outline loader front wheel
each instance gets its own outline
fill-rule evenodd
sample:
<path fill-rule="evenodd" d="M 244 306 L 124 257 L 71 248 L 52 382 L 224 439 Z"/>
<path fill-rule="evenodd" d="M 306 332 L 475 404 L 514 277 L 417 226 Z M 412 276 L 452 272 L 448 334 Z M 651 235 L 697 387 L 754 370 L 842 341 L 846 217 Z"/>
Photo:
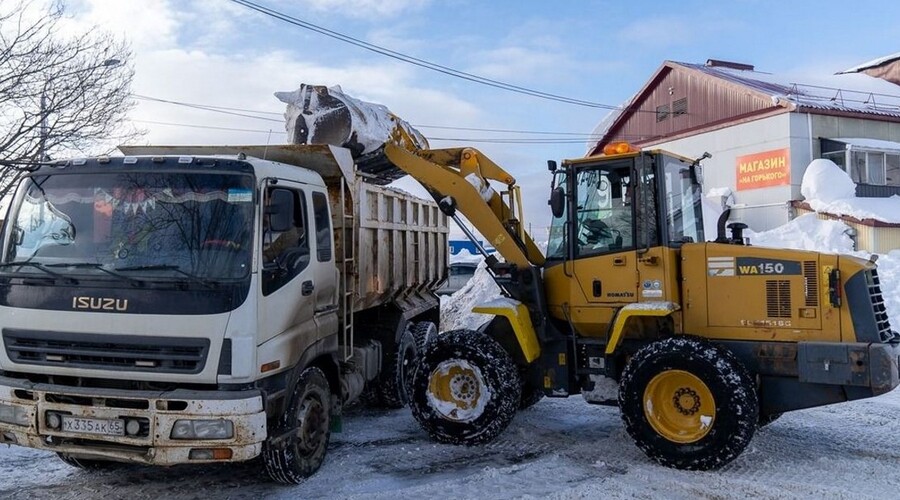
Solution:
<path fill-rule="evenodd" d="M 637 445 L 647 456 L 665 466 L 691 470 L 708 470 L 723 466 L 738 456 L 749 443 L 756 429 L 759 411 L 755 384 L 740 361 L 728 350 L 696 337 L 680 336 L 654 342 L 639 350 L 626 365 L 620 381 L 619 402 L 626 429 Z"/>
<path fill-rule="evenodd" d="M 414 377 L 411 404 L 413 415 L 422 427 L 438 442 L 461 445 L 473 445 L 485 443 L 496 437 L 509 425 L 520 403 L 521 387 L 518 370 L 511 357 L 495 339 L 471 330 L 456 330 L 441 335 L 427 346 Z"/>
<path fill-rule="evenodd" d="M 325 375 L 319 367 L 310 367 L 303 370 L 295 384 L 286 408 L 275 427 L 275 433 L 263 445 L 263 460 L 269 476 L 275 481 L 287 484 L 299 484 L 319 469 L 324 460 L 330 436 L 331 391 Z"/>

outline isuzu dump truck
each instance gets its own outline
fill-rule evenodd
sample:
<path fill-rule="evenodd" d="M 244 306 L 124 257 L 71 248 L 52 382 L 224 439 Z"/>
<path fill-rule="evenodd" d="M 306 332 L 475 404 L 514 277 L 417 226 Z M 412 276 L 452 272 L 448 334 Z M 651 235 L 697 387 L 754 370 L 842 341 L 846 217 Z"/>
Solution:
<path fill-rule="evenodd" d="M 3 227 L 0 263 L 0 442 L 53 451 L 69 464 L 90 469 L 116 461 L 163 465 L 249 460 L 261 454 L 270 477 L 285 483 L 298 483 L 319 468 L 342 408 L 367 390 L 390 407 L 402 404 L 406 394 L 406 371 L 415 360 L 417 346 L 439 325 L 439 303 L 433 292 L 447 276 L 447 219 L 434 203 L 365 180 L 347 149 L 325 145 L 258 147 L 122 148 L 126 156 L 52 162 L 35 169 L 22 179 Z"/>

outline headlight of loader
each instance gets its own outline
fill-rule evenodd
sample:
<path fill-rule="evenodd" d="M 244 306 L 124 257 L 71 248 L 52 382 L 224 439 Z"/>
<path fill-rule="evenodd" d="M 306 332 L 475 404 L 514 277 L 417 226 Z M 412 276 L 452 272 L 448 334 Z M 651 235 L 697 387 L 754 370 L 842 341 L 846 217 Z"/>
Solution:
<path fill-rule="evenodd" d="M 0 403 L 0 422 L 18 425 L 26 426 L 30 424 L 30 417 L 26 408 L 3 403 Z"/>
<path fill-rule="evenodd" d="M 177 420 L 174 425 L 171 434 L 171 439 L 229 439 L 233 437 L 233 421 L 220 419 L 218 420 Z"/>

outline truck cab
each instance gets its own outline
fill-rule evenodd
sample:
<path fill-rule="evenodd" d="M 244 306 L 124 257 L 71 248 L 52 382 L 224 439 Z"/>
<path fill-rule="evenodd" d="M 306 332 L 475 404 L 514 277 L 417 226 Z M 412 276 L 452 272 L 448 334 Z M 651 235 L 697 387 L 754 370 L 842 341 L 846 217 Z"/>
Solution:
<path fill-rule="evenodd" d="M 264 160 L 241 152 L 137 155 L 58 161 L 26 174 L 20 184 L 2 231 L 0 254 L 0 442 L 54 451 L 73 466 L 92 466 L 114 460 L 160 465 L 198 462 L 243 461 L 262 455 L 274 480 L 299 483 L 322 463 L 331 426 L 337 423 L 343 406 L 357 399 L 365 389 L 398 397 L 404 385 L 396 379 L 414 353 L 416 343 L 403 339 L 437 321 L 437 300 L 433 293 L 446 273 L 446 226 L 435 217 L 433 230 L 407 234 L 399 220 L 368 220 L 368 211 L 380 202 L 431 214 L 436 205 L 362 182 L 348 153 L 340 148 L 310 146 L 282 154 L 282 161 Z M 398 240 L 386 244 L 381 259 L 359 247 L 371 248 L 373 235 L 362 237 L 360 223 L 370 226 L 374 236 L 388 223 Z M 414 277 L 387 265 L 392 250 L 421 264 Z"/>

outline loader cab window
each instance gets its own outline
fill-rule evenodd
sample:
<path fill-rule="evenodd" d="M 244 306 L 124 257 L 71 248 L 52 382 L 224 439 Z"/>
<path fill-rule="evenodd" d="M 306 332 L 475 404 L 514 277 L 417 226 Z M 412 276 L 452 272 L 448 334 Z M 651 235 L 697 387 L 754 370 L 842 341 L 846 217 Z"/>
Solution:
<path fill-rule="evenodd" d="M 306 202 L 304 193 L 300 190 L 278 187 L 267 190 L 265 198 L 263 217 L 262 252 L 262 289 L 264 295 L 269 295 L 289 282 L 309 265 L 310 257 Z M 273 231 L 272 224 L 273 212 L 279 209 L 273 195 L 276 190 L 290 193 L 292 201 L 291 223 L 285 231 Z"/>
<path fill-rule="evenodd" d="M 702 192 L 701 187 L 691 174 L 691 168 L 687 162 L 664 155 L 660 157 L 664 165 L 665 211 L 668 246 L 677 246 L 686 242 L 704 242 L 704 238 L 701 200 Z"/>
<path fill-rule="evenodd" d="M 634 248 L 635 243 L 632 174 L 632 160 L 629 159 L 579 171 L 575 183 L 577 211 L 574 215 L 573 227 L 576 257 L 618 252 Z"/>

